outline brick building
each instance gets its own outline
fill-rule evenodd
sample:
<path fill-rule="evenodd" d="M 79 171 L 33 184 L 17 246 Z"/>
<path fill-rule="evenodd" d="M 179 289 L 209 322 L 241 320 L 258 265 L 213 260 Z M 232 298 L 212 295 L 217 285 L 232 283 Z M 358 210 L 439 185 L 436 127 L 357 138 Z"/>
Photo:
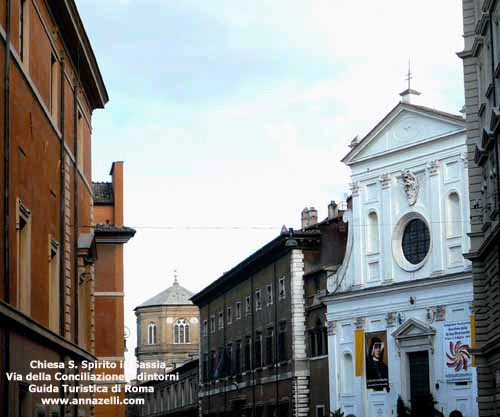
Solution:
<path fill-rule="evenodd" d="M 329 271 L 342 261 L 345 248 L 346 231 L 333 204 L 332 217 L 317 225 L 317 211 L 311 208 L 303 211 L 303 229 L 299 231 L 287 230 L 236 266 L 192 298 L 193 302 L 200 307 L 200 403 L 203 416 L 228 416 L 283 417 L 328 415 L 328 381 L 326 347 L 325 309 L 319 299 L 326 289 L 326 277 Z"/>
<path fill-rule="evenodd" d="M 136 388 L 138 392 L 134 397 L 141 397 L 145 399 L 144 405 L 129 407 L 128 417 L 136 416 L 139 417 L 199 417 L 198 393 L 199 385 L 199 361 L 196 359 L 184 363 L 184 364 L 170 371 L 162 381 L 150 381 L 142 384 Z"/>
<path fill-rule="evenodd" d="M 110 172 L 112 182 L 93 183 L 94 199 L 94 236 L 97 259 L 95 263 L 95 332 L 96 336 L 95 347 L 95 354 L 99 361 L 117 365 L 115 369 L 106 368 L 105 372 L 124 375 L 123 365 L 125 348 L 124 329 L 124 298 L 123 245 L 135 234 L 135 230 L 123 225 L 123 162 L 114 162 Z M 125 406 L 121 404 L 104 404 L 95 406 L 95 417 L 123 417 L 125 413 Z M 123 390 L 118 394 L 114 392 L 99 393 L 95 396 L 107 398 L 117 396 L 124 400 L 125 394 Z"/>
<path fill-rule="evenodd" d="M 137 375 L 140 383 L 142 373 L 150 374 L 167 372 L 198 356 L 199 344 L 199 310 L 190 299 L 192 293 L 180 285 L 175 276 L 173 285 L 143 303 L 135 309 L 137 320 L 137 340 L 136 357 L 140 365 L 137 369 Z"/>
<path fill-rule="evenodd" d="M 96 60 L 73 0 L 53 0 L 49 2 L 37 0 L 0 0 L 0 57 L 2 64 L 0 68 L 0 156 L 0 186 L 2 197 L 0 201 L 0 252 L 0 415 L 8 417 L 56 416 L 87 417 L 93 415 L 93 406 L 42 405 L 42 398 L 87 399 L 91 394 L 64 392 L 62 377 L 74 377 L 83 361 L 96 361 L 96 337 L 95 307 L 99 310 L 99 301 L 94 303 L 96 240 L 102 233 L 93 233 L 93 193 L 91 177 L 91 121 L 93 110 L 104 107 L 108 97 Z M 64 386 L 81 388 L 83 383 L 65 379 Z M 46 379 L 32 381 L 26 376 L 31 373 Z M 62 368 L 47 367 L 55 363 Z M 8 380 L 8 374 L 17 376 Z"/>
<path fill-rule="evenodd" d="M 465 91 L 470 194 L 471 248 L 466 257 L 473 262 L 474 305 L 476 328 L 476 345 L 473 351 L 477 360 L 479 416 L 496 416 L 500 414 L 500 243 L 500 178 L 499 174 L 500 86 L 499 76 L 500 72 L 500 7 L 497 1 L 483 0 L 463 0 L 464 50 L 458 54 L 463 60 Z"/>

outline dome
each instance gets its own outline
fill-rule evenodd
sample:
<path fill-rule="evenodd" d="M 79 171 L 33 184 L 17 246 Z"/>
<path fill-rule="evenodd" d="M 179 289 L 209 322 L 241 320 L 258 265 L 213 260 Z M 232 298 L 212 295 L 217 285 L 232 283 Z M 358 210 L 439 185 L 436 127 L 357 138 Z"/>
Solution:
<path fill-rule="evenodd" d="M 138 307 L 143 307 L 165 305 L 191 305 L 193 304 L 190 298 L 192 297 L 193 293 L 181 286 L 179 284 L 175 278 L 173 285 L 158 294 L 140 305 Z"/>

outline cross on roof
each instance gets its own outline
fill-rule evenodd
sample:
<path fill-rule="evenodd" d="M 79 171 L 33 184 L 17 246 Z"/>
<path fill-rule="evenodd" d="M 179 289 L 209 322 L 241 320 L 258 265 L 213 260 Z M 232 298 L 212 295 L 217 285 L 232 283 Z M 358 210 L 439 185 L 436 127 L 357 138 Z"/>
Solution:
<path fill-rule="evenodd" d="M 411 84 L 411 80 L 413 77 L 411 72 L 410 63 L 410 59 L 408 62 L 408 72 L 406 77 L 405 80 L 407 80 L 408 84 L 408 90 L 410 90 L 411 89 L 410 84 Z"/>

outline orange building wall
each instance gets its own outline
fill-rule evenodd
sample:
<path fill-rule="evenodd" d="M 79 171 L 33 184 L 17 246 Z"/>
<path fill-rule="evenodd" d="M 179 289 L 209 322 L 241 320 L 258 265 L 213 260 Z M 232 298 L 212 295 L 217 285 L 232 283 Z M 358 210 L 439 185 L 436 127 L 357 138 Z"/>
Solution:
<path fill-rule="evenodd" d="M 94 325 L 92 320 L 93 294 L 89 290 L 77 303 L 81 276 L 77 266 L 77 245 L 80 234 L 91 232 L 93 197 L 91 174 L 91 118 L 93 109 L 105 106 L 107 94 L 95 62 L 88 54 L 90 46 L 80 44 L 86 38 L 80 25 L 70 22 L 63 28 L 56 25 L 54 14 L 61 10 L 68 12 L 67 23 L 74 10 L 67 9 L 74 1 L 50 0 L 27 0 L 29 26 L 28 53 L 22 62 L 19 53 L 19 1 L 10 0 L 10 60 L 8 78 L 10 85 L 8 100 L 9 117 L 7 123 L 10 133 L 5 136 L 5 82 L 4 65 L 6 58 L 6 0 L 0 0 L 0 63 L 0 186 L 2 197 L 0 201 L 0 268 L 0 368 L 26 373 L 26 365 L 30 358 L 52 361 L 62 360 L 64 355 L 73 359 L 92 358 L 91 351 Z M 27 289 L 17 284 L 18 272 L 17 217 L 18 199 L 30 212 L 29 219 L 31 230 L 29 263 L 31 267 L 29 278 L 31 289 L 30 311 L 20 312 L 16 296 Z M 59 277 L 62 318 L 59 329 L 49 331 L 49 281 L 50 239 L 57 241 L 61 255 L 59 266 L 62 272 Z M 10 393 L 14 393 L 17 388 L 15 383 L 5 382 L 5 372 L 0 372 L 0 416 L 12 417 L 17 414 Z M 77 109 L 82 112 L 83 170 L 77 169 L 75 152 Z M 57 59 L 58 79 L 56 95 L 58 108 L 54 116 L 51 111 L 51 56 Z M 9 188 L 5 191 L 4 174 L 4 142 L 9 140 Z M 76 68 L 69 54 L 78 47 L 87 50 Z M 9 212 L 8 232 L 8 246 L 4 241 L 4 212 Z M 98 75 L 85 77 L 79 69 L 92 67 Z M 3 194 L 8 190 L 9 206 L 4 208 Z M 4 255 L 8 258 L 9 274 L 4 273 Z M 77 417 L 78 410 L 73 406 L 67 416 Z M 29 405 L 35 407 L 39 397 L 33 395 Z M 72 39 L 60 37 L 72 31 Z M 79 323 L 83 313 L 89 320 Z M 90 410 L 87 406 L 85 416 L 89 416 Z M 37 414 L 33 408 L 28 415 Z"/>
<path fill-rule="evenodd" d="M 96 354 L 99 359 L 117 363 L 117 367 L 106 372 L 124 374 L 124 369 L 119 365 L 123 364 L 125 343 L 124 336 L 124 294 L 123 247 L 123 243 L 113 238 L 109 241 L 104 242 L 100 240 L 100 233 L 96 230 L 98 259 L 96 263 L 96 299 L 95 306 L 96 328 Z M 119 229 L 123 224 L 123 162 L 114 162 L 111 170 L 113 191 L 113 203 L 107 204 L 95 203 L 94 210 L 94 220 L 97 225 L 107 225 L 117 229 L 116 234 L 120 234 Z M 125 417 L 125 407 L 121 405 L 98 405 L 95 410 L 95 417 Z M 123 391 L 119 394 L 115 393 L 98 394 L 103 397 L 107 397 L 119 395 L 122 400 L 126 397 Z"/>

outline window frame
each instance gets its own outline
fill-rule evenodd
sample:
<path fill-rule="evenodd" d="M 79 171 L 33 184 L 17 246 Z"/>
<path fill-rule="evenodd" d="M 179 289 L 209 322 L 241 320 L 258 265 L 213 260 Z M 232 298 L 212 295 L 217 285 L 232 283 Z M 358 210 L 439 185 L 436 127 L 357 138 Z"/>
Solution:
<path fill-rule="evenodd" d="M 157 335 L 157 327 L 156 323 L 152 322 L 151 321 L 148 325 L 147 342 L 148 345 L 154 345 L 158 344 Z"/>
<path fill-rule="evenodd" d="M 286 299 L 286 281 L 284 276 L 280 278 L 279 279 L 278 283 L 279 287 L 279 300 L 283 300 Z"/>
<path fill-rule="evenodd" d="M 188 320 L 184 319 L 177 319 L 174 325 L 174 344 L 191 344 L 190 329 L 190 325 Z"/>
<path fill-rule="evenodd" d="M 256 289 L 255 292 L 255 305 L 256 311 L 258 311 L 262 309 L 262 304 L 261 291 L 260 289 Z"/>
<path fill-rule="evenodd" d="M 272 284 L 267 284 L 266 287 L 266 305 L 268 306 L 273 304 L 273 288 Z"/>

